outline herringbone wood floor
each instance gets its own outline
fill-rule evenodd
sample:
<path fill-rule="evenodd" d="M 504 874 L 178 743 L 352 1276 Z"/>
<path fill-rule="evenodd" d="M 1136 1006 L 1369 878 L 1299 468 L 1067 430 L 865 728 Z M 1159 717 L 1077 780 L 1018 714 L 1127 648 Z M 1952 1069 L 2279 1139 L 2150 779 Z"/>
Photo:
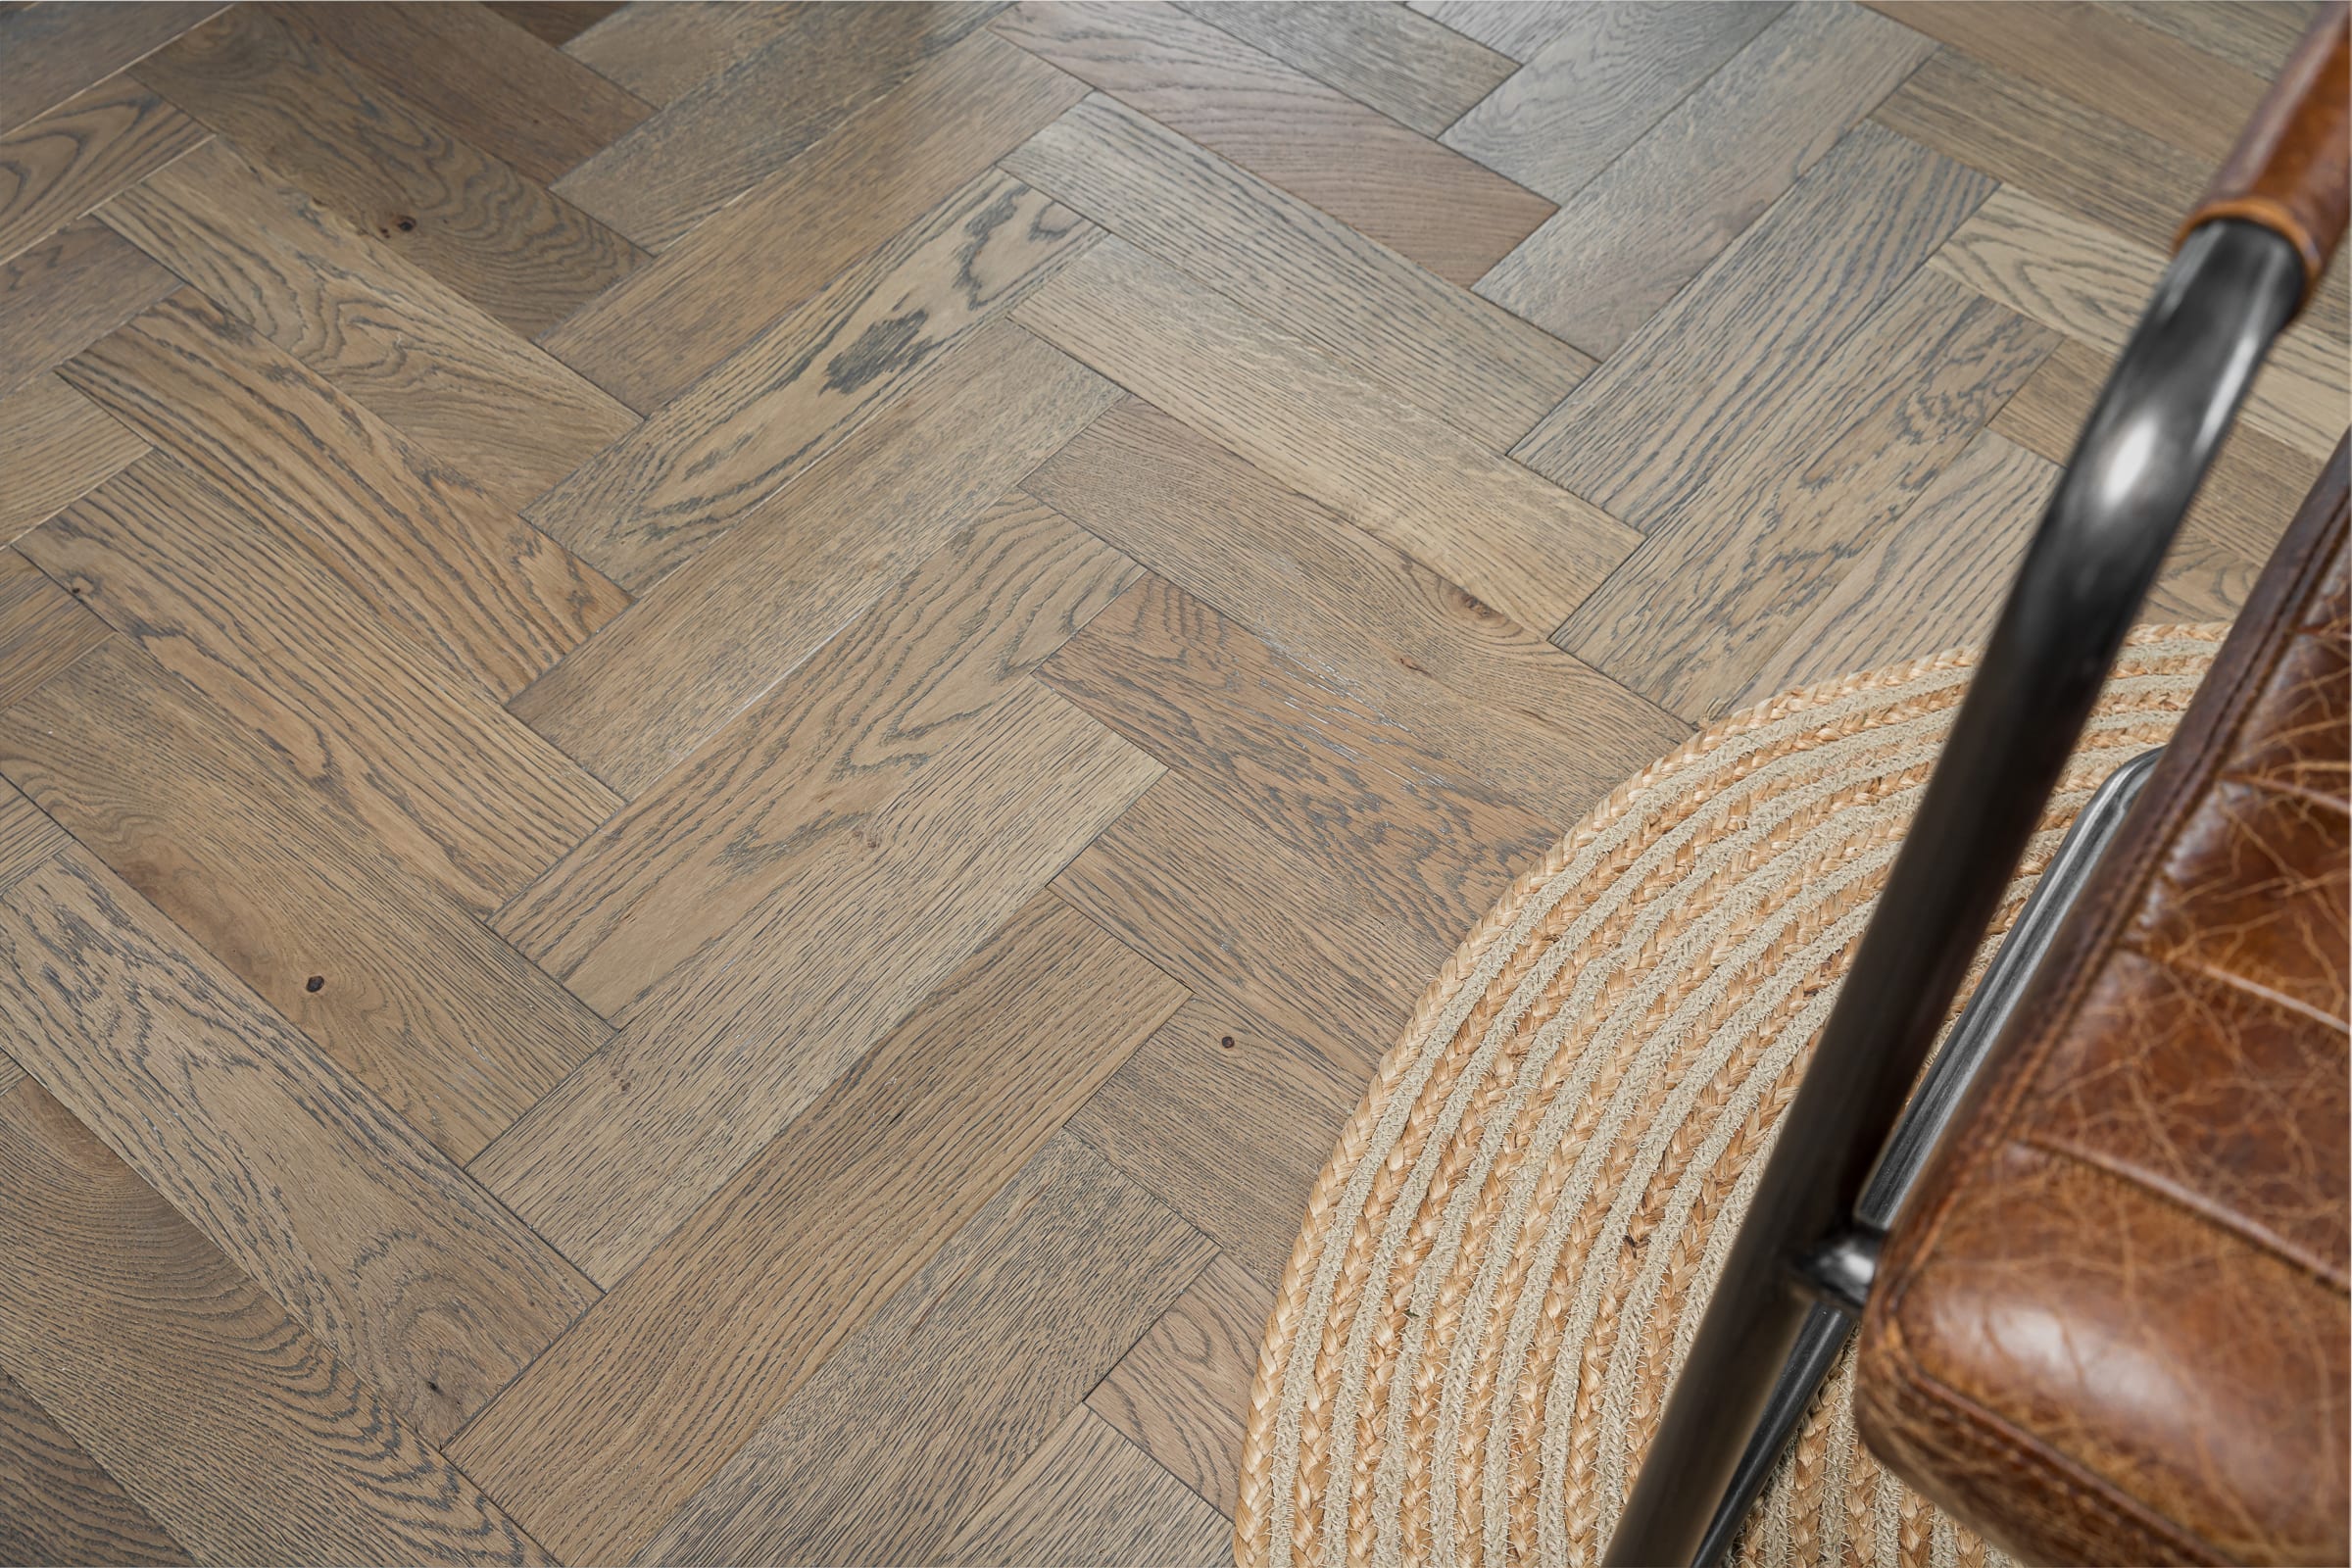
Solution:
<path fill-rule="evenodd" d="M 0 1556 L 11 1560 L 1203 1562 L 1223 1556 L 1250 1358 L 1311 1178 L 1382 1050 L 1464 927 L 1597 797 L 1702 723 L 1774 689 L 1973 638 L 2183 211 L 2302 25 L 2301 5 L 1414 4 L 64 6 L 0 13 Z M 2153 618 L 2226 617 L 2345 418 L 2341 274 L 2268 372 L 2155 597 Z"/>

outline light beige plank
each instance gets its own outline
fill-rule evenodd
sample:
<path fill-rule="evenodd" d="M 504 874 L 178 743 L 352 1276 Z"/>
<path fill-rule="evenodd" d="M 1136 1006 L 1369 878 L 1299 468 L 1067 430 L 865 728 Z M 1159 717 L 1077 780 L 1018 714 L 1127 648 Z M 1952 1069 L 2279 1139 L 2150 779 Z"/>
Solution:
<path fill-rule="evenodd" d="M 0 138 L 0 260 L 9 259 L 28 245 L 85 214 L 124 186 L 143 178 L 205 140 L 209 133 L 189 118 L 125 75 L 99 83 Z"/>
<path fill-rule="evenodd" d="M 2274 77 L 2319 12 L 2315 0 L 2204 0 L 2198 4 L 2182 4 L 2176 0 L 2099 0 L 2103 8 L 2127 16 L 2264 78 Z"/>
<path fill-rule="evenodd" d="M 1410 8 L 1519 62 L 1528 60 L 1569 24 L 1580 7 L 1560 0 L 1414 0 Z"/>
<path fill-rule="evenodd" d="M 1425 135 L 1438 136 L 1517 69 L 1517 62 L 1399 4 L 1329 0 L 1179 0 L 1179 8 Z"/>
<path fill-rule="evenodd" d="M 1089 1396 L 1088 1407 L 1136 1443 L 1160 1465 L 1229 1518 L 1234 1510 L 1250 1391 L 1275 1292 L 1231 1259 L 1220 1255 Z"/>
<path fill-rule="evenodd" d="M 12 540 L 52 516 L 150 450 L 147 442 L 52 374 L 37 376 L 0 401 L 0 540 Z"/>
<path fill-rule="evenodd" d="M 956 1533 L 940 1554 L 940 1562 L 977 1568 L 1088 1568 L 1106 1563 L 1210 1567 L 1231 1561 L 1233 1529 L 1226 1518 L 1094 1412 L 1083 1406 L 1073 1411 L 1025 1463 Z"/>

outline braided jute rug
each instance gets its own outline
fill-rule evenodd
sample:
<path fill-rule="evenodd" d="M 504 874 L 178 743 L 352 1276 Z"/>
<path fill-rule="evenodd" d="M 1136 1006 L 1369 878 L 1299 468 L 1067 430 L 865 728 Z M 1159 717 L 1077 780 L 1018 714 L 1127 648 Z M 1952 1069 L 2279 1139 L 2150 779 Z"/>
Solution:
<path fill-rule="evenodd" d="M 1244 1568 L 1334 1568 L 1350 1563 L 1589 1564 L 1604 1545 L 1789 1098 L 1963 693 L 1974 655 L 1954 653 L 1791 692 L 1727 719 L 1623 785 L 1507 895 L 1447 963 L 1382 1065 L 1318 1183 L 1268 1326 L 1253 1389 L 1236 1518 L 1237 1556 Z M 1850 1364 L 1841 1363 L 1748 1524 L 1741 1561 L 1954 1567 L 1993 1555 L 1881 1470 L 1853 1434 Z M 2118 765 L 2169 737 L 2227 627 L 2145 628 L 2132 637 L 2005 903 L 1980 967 L 2088 794 Z"/>

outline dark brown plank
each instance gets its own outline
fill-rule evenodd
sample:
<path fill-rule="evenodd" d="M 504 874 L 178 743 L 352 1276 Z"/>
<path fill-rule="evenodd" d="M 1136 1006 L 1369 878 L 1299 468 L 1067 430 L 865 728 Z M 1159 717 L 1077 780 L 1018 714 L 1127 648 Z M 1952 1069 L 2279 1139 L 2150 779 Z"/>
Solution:
<path fill-rule="evenodd" d="M 1233 1559 L 1230 1521 L 1100 1417 L 1084 1406 L 1074 1410 L 1029 1459 L 957 1532 L 939 1554 L 938 1561 L 966 1568 L 1085 1568 L 1111 1563 L 1220 1568 Z"/>
<path fill-rule="evenodd" d="M 148 443 L 51 373 L 34 377 L 0 402 L 0 540 L 12 540 L 42 522 L 149 451 Z"/>
<path fill-rule="evenodd" d="M 196 2 L 115 5 L 39 4 L 16 7 L 0 17 L 0 131 L 13 130 L 120 71 L 197 24 L 220 7 L 210 0 Z"/>
<path fill-rule="evenodd" d="M 646 1558 L 668 1563 L 918 1561 L 942 1551 L 965 1519 L 1013 1475 L 1213 1254 L 1207 1241 L 1074 1139 L 1051 1142 L 923 1271 L 829 1358 L 819 1372 L 670 1520 L 645 1550 Z"/>
<path fill-rule="evenodd" d="M 1460 286 L 1472 283 L 1551 213 L 1553 204 L 1224 32 L 1164 4 L 1139 2 L 1118 4 L 1026 4 L 993 24 L 996 31 L 1132 108 Z"/>
<path fill-rule="evenodd" d="M 78 850 L 69 849 L 21 879 L 0 901 L 0 1035 L 10 1054 L 239 1268 L 429 1442 L 444 1441 L 591 1302 L 589 1284 L 338 1066 L 331 1063 L 120 881 Z M 153 1505 L 155 1494 L 101 1449 L 98 1457 Z M 11 1344 L 8 1366 L 21 1378 L 30 1373 Z M 36 1280 L 38 1271 L 10 1267 L 12 1279 Z M 165 1521 L 201 1552 L 175 1517 Z M 24 1322 L 13 1308 L 0 1324 Z"/>
<path fill-rule="evenodd" d="M 937 1252 L 1182 1000 L 1183 990 L 1048 893 L 1031 902 L 656 1251 L 466 1432 L 452 1452 L 560 1553 L 572 1561 L 624 1561 L 807 1382 L 833 1350 Z"/>
<path fill-rule="evenodd" d="M 861 104 L 894 88 L 922 65 L 987 21 L 996 5 L 958 2 L 887 5 L 810 5 L 792 8 L 777 35 L 754 54 L 680 97 L 557 183 L 560 194 L 649 249 L 661 251 L 829 133 Z"/>
<path fill-rule="evenodd" d="M 123 640 L 88 655 L 0 716 L 0 769 L 450 1157 L 463 1163 L 610 1034 L 588 1009 L 476 923 L 452 900 L 410 876 L 340 805 L 290 774 L 254 740 Z"/>
<path fill-rule="evenodd" d="M 106 626 L 17 550 L 0 551 L 0 709 L 9 708 L 110 638 Z"/>
<path fill-rule="evenodd" d="M 138 65 L 135 75 L 256 161 L 291 178 L 329 211 L 409 259 L 524 336 L 540 332 L 633 270 L 644 258 L 636 247 L 458 133 L 359 68 L 298 16 L 283 7 L 241 5 Z"/>
<path fill-rule="evenodd" d="M 1427 136 L 1438 136 L 1517 69 L 1517 62 L 1400 5 L 1361 4 L 1346 0 L 1178 0 L 1179 8 Z"/>
<path fill-rule="evenodd" d="M 96 1547 L 94 1554 L 28 1553 L 16 1561 L 187 1561 L 173 1535 L 204 1561 L 545 1563 L 536 1544 L 411 1428 L 346 1358 L 331 1352 L 40 1087 L 25 1083 L 0 1101 L 0 1187 L 12 1221 L 0 1234 L 0 1358 L 35 1396 L 70 1412 L 75 1434 L 169 1525 L 170 1536 L 125 1495 L 95 1491 L 85 1477 L 48 1472 L 45 1479 L 82 1486 L 77 1494 L 44 1496 L 29 1517 L 0 1510 L 0 1543 L 21 1516 L 36 1532 L 74 1512 L 69 1543 Z M 6 1488 L 7 1413 L 0 1408 L 0 1497 Z M 23 917 L 13 908 L 5 918 L 17 936 Z"/>
<path fill-rule="evenodd" d="M 294 521 L 306 546 L 387 621 L 446 656 L 503 697 L 519 691 L 565 651 L 620 611 L 626 596 L 599 574 L 332 388 L 281 351 L 200 297 L 183 290 L 76 357 L 63 373 L 77 389 L 255 514 Z"/>
<path fill-rule="evenodd" d="M 620 0 L 490 0 L 485 8 L 550 44 L 561 46 L 623 7 Z"/>
<path fill-rule="evenodd" d="M 184 1547 L 154 1520 L 21 1385 L 0 1369 L 0 1559 L 18 1563 L 184 1564 L 191 1561 Z M 11 1116 L 13 1078 L 0 1089 L 0 1119 Z"/>
<path fill-rule="evenodd" d="M 1250 1389 L 1274 1291 L 1229 1258 L 1220 1256 L 1209 1265 L 1168 1311 L 1089 1396 L 1088 1406 L 1138 1444 L 1152 1457 L 1230 1518 L 1234 1507 Z"/>
<path fill-rule="evenodd" d="M 118 76 L 95 86 L 0 138 L 0 261 L 85 214 L 120 189 L 154 172 L 207 138 L 203 127 L 127 76 Z"/>
<path fill-rule="evenodd" d="M 1084 96 L 1084 86 L 983 30 L 968 36 L 891 92 L 856 113 L 829 136 L 542 339 L 551 352 L 640 408 L 665 401 L 780 316 L 806 302 L 842 271 L 985 173 L 988 167 Z"/>
<path fill-rule="evenodd" d="M 59 230 L 0 266 L 0 397 L 60 364 L 179 286 L 178 280 L 94 218 L 84 218 Z"/>

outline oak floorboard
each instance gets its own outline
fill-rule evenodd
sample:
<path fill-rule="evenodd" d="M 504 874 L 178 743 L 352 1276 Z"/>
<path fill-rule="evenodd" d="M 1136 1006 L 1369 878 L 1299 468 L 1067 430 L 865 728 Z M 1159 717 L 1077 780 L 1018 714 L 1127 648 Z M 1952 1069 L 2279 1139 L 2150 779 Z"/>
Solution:
<path fill-rule="evenodd" d="M 550 44 L 559 47 L 622 8 L 622 0 L 488 0 L 486 8 Z"/>
<path fill-rule="evenodd" d="M 16 788 L 0 778 L 0 894 L 4 892 L 74 845 L 70 835 Z M 10 1066 L 21 1073 L 23 1069 L 11 1059 Z"/>
<path fill-rule="evenodd" d="M 1556 202 L 1572 197 L 1783 12 L 1784 7 L 1761 0 L 1621 0 L 1611 4 L 1562 7 L 1566 24 L 1512 75 L 1463 116 L 1441 137 L 1445 144 Z"/>
<path fill-rule="evenodd" d="M 638 1560 L 657 1563 L 923 1561 L 943 1551 L 965 1520 L 1016 1474 L 1125 1350 L 1214 1255 L 1208 1241 L 1074 1139 L 1050 1142 L 924 1269 L 864 1324 L 658 1535 Z"/>
<path fill-rule="evenodd" d="M 94 208 L 117 191 L 148 175 L 209 137 L 203 127 L 125 75 L 100 83 L 0 138 L 0 260 L 5 260 Z"/>
<path fill-rule="evenodd" d="M 443 1442 L 595 1299 L 588 1282 L 345 1073 L 90 857 L 69 847 L 0 896 L 0 1041 L 21 1065 L 222 1252 L 429 1442 Z M 10 1371 L 27 1373 L 12 1351 Z"/>
<path fill-rule="evenodd" d="M 556 192 L 649 250 L 660 252 L 841 125 L 853 110 L 897 86 L 921 66 L 986 22 L 997 6 L 958 0 L 941 5 L 810 5 L 794 8 L 782 30 L 756 53 L 680 96 L 555 183 Z"/>
<path fill-rule="evenodd" d="M 152 308 L 74 359 L 62 372 L 75 388 L 250 512 L 294 521 L 305 544 L 380 615 L 458 662 L 502 698 L 520 691 L 567 650 L 619 612 L 626 600 L 620 590 L 494 501 L 465 476 L 433 459 L 247 326 L 188 290 Z"/>
<path fill-rule="evenodd" d="M 1553 0 L 1413 0 L 1411 9 L 1516 61 L 1527 61 L 1570 23 L 1572 9 Z"/>
<path fill-rule="evenodd" d="M 107 626 L 17 550 L 0 551 L 0 711 L 10 708 L 111 637 Z"/>
<path fill-rule="evenodd" d="M 619 1015 L 624 1031 L 472 1163 L 476 1174 L 513 1208 L 602 1283 L 617 1280 L 742 1167 L 1152 784 L 1159 766 L 1033 682 L 997 704 L 888 808 L 818 847 L 799 874 Z"/>
<path fill-rule="evenodd" d="M 24 1084 L 0 1100 L 0 1187 L 12 1223 L 0 1229 L 0 1375 L 69 1413 L 74 1438 L 125 1483 L 147 1506 L 92 1489 L 87 1475 L 51 1477 L 78 1485 L 79 1496 L 46 1495 L 23 1523 L 39 1531 L 72 1508 L 74 1530 L 54 1544 L 98 1546 L 103 1556 L 43 1553 L 10 1560 L 217 1561 L 545 1563 L 538 1546 L 422 1438 L 350 1363 L 323 1345 L 38 1085 Z M 15 937 L 33 924 L 13 906 L 0 915 Z M 14 1510 L 0 1511 L 0 1544 L 18 1529 Z"/>
<path fill-rule="evenodd" d="M 1558 630 L 1559 645 L 1662 706 L 1695 722 L 1728 712 L 1762 663 L 1865 549 L 1888 529 L 1907 528 L 1906 509 L 2027 380 L 2058 343 L 2057 335 L 1932 271 L 1909 279 L 1812 374 L 1783 382 L 1772 409 L 1671 514 L 1652 519 L 1644 545 Z"/>
<path fill-rule="evenodd" d="M 1226 1518 L 1091 1409 L 1077 1407 L 1015 1474 L 963 1524 L 937 1558 L 958 1568 L 1094 1568 L 1106 1563 L 1161 1565 L 1165 1568 L 1219 1568 L 1232 1561 L 1232 1527 Z"/>
<path fill-rule="evenodd" d="M 1612 355 L 1829 151 L 1849 127 L 1934 50 L 1932 45 L 1896 24 L 1846 4 L 1818 2 L 1792 6 L 1663 117 L 1481 280 L 1477 292 L 1592 355 Z"/>
<path fill-rule="evenodd" d="M 640 4 L 597 7 L 605 13 L 562 43 L 564 52 L 639 97 L 658 106 L 666 105 L 752 55 L 795 24 L 794 6 L 782 4 L 746 4 L 739 0 L 672 0 L 659 5 Z M 542 15 L 564 8 L 535 0 L 523 0 L 511 8 L 494 6 L 512 17 L 516 11 Z"/>
<path fill-rule="evenodd" d="M 22 541 L 19 548 L 98 615 L 261 738 L 284 766 L 351 811 L 405 867 L 485 916 L 567 851 L 619 806 L 618 798 L 497 705 L 489 693 L 376 621 L 366 605 L 281 528 L 227 502 L 171 460 L 159 457 L 137 464 Z"/>
<path fill-rule="evenodd" d="M 982 513 L 1109 404 L 1115 394 L 1103 380 L 1001 319 L 935 359 L 930 372 L 717 540 L 652 586 L 630 610 L 514 701 L 511 710 L 625 795 L 635 798 Z M 622 577 L 646 582 L 669 557 L 613 559 Z"/>
<path fill-rule="evenodd" d="M 2099 0 L 2103 8 L 2168 33 L 2185 43 L 2266 79 L 2274 78 L 2318 13 L 2316 0 L 2208 0 L 2196 5 L 2181 5 L 2176 0 Z"/>
<path fill-rule="evenodd" d="M 1408 554 L 1527 627 L 1553 627 L 1629 553 L 1637 538 L 1625 524 L 1470 441 L 1446 422 L 1348 373 L 1306 340 L 1257 319 L 1114 236 L 1097 244 L 1013 312 L 1013 318 L 1085 364 Z"/>
<path fill-rule="evenodd" d="M 997 507 L 943 547 L 652 790 L 606 822 L 499 914 L 495 928 L 595 1007 L 613 1013 L 635 1002 L 686 957 L 799 873 L 823 839 L 851 831 L 903 793 L 941 754 L 1119 593 L 1138 572 L 1133 564 L 1041 505 L 1019 502 Z"/>
<path fill-rule="evenodd" d="M 462 1164 L 603 1042 L 610 1032 L 593 1013 L 478 924 L 453 900 L 409 874 L 339 803 L 305 784 L 237 725 L 122 638 L 85 656 L 0 716 L 0 771 L 448 1156 Z"/>
<path fill-rule="evenodd" d="M 1518 68 L 1515 61 L 1400 4 L 1363 4 L 1341 0 L 1176 0 L 1179 8 L 1426 136 L 1437 137 Z"/>
<path fill-rule="evenodd" d="M 104 205 L 101 220 L 205 294 L 218 309 L 246 324 L 396 430 L 456 467 L 501 504 L 518 509 L 637 425 L 633 413 L 399 254 L 357 233 L 297 187 L 255 166 L 218 139 Z"/>
<path fill-rule="evenodd" d="M 179 280 L 96 219 L 85 217 L 60 229 L 0 265 L 0 398 L 42 375 L 180 286 Z"/>
<path fill-rule="evenodd" d="M 452 1454 L 568 1561 L 624 1561 L 808 1381 L 842 1342 L 933 1257 L 1184 998 L 1183 989 L 1047 892 L 1034 898 L 637 1268 L 460 1439 Z"/>
<path fill-rule="evenodd" d="M 1664 309 L 1658 312 L 1513 451 L 1528 466 L 1644 532 L 1681 509 L 1730 451 L 1786 405 L 1772 390 L 1812 373 L 1978 207 L 1994 188 L 1985 176 L 1865 122 L 1851 130 L 1777 203 Z"/>
<path fill-rule="evenodd" d="M 1097 95 L 1072 110 L 1006 158 L 1003 167 L 1254 315 L 1310 340 L 1348 369 L 1457 427 L 1490 450 L 1503 451 L 1552 408 L 1592 367 L 1585 356 L 1107 97 Z"/>
<path fill-rule="evenodd" d="M 43 522 L 149 451 L 148 443 L 51 373 L 33 378 L 1 400 L 0 404 L 0 542 L 11 541 Z"/>
<path fill-rule="evenodd" d="M 504 323 L 525 336 L 544 331 L 646 260 L 635 246 L 454 131 L 341 54 L 300 15 L 281 5 L 239 5 L 139 64 L 135 76 L 261 164 L 288 177 L 337 217 L 416 264 Z"/>
<path fill-rule="evenodd" d="M 193 1562 L 186 1550 L 6 1371 L 0 1368 L 0 1559 L 15 1563 L 91 1563 L 173 1565 Z M 0 1120 L 16 1112 L 8 1098 L 22 1077 L 11 1071 L 0 1075 Z"/>
<path fill-rule="evenodd" d="M 1088 1396 L 1088 1407 L 1228 1518 L 1234 1512 L 1250 1388 L 1275 1291 L 1227 1256 L 1218 1256 Z"/>
<path fill-rule="evenodd" d="M 1004 173 L 990 172 L 843 272 L 806 303 L 786 313 L 686 391 L 525 510 L 527 519 L 588 557 L 616 562 L 657 549 L 664 560 L 681 556 L 727 529 L 842 441 L 946 349 L 1013 305 L 1094 238 L 1096 230 L 1075 213 Z"/>
<path fill-rule="evenodd" d="M 0 14 L 0 131 L 11 131 L 113 75 L 196 25 L 221 8 L 217 0 L 130 5 L 28 5 Z"/>
<path fill-rule="evenodd" d="M 556 180 L 621 136 L 654 112 L 654 107 L 479 4 L 400 2 L 356 5 L 305 3 L 294 8 L 305 24 L 375 78 L 528 179 L 544 183 Z"/>
<path fill-rule="evenodd" d="M 1552 213 L 1552 203 L 1200 20 L 1153 0 L 1114 4 L 1025 3 L 996 21 L 994 30 L 1132 109 L 1458 285 L 1466 287 Z"/>
<path fill-rule="evenodd" d="M 1084 86 L 983 29 L 968 35 L 891 92 L 859 109 L 828 136 L 541 339 L 546 348 L 635 408 L 652 409 L 667 401 L 783 314 L 805 303 L 840 273 L 983 175 L 992 164 L 1086 95 Z M 824 223 L 808 222 L 810 212 L 827 214 Z"/>

